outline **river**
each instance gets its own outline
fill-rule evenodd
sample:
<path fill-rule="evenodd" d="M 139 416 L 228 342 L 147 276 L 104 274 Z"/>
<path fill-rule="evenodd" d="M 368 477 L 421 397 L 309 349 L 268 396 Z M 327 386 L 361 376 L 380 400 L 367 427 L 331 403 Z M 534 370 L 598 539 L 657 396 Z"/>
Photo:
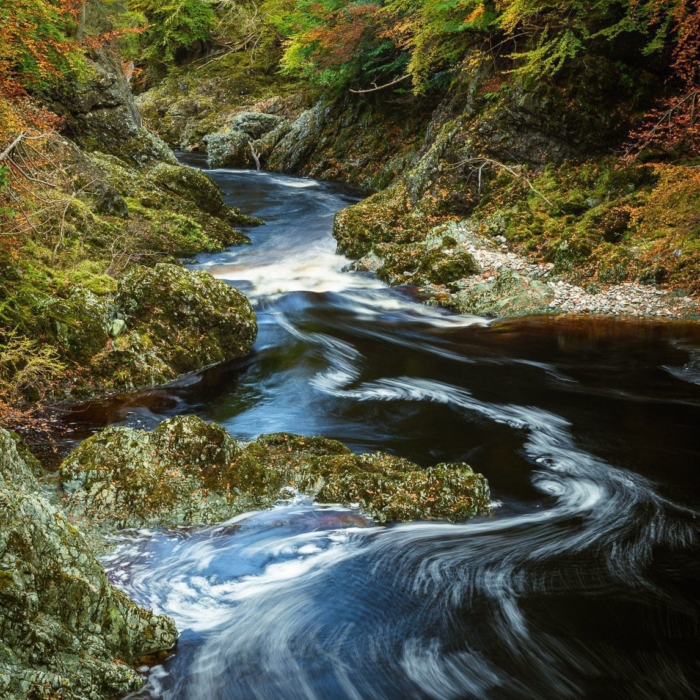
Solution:
<path fill-rule="evenodd" d="M 330 233 L 334 213 L 359 197 L 343 186 L 267 173 L 219 170 L 210 172 L 230 202 L 268 222 L 248 232 L 253 244 L 198 258 L 194 265 L 244 290 L 256 307 L 260 333 L 251 355 L 162 387 L 83 406 L 69 417 L 76 440 L 111 422 L 149 428 L 171 415 L 194 413 L 224 425 L 233 436 L 247 441 L 262 433 L 285 431 L 338 438 L 357 451 L 387 450 L 424 465 L 463 460 L 488 477 L 496 505 L 493 515 L 461 524 L 417 523 L 377 527 L 350 508 L 318 506 L 302 498 L 267 512 L 247 514 L 216 527 L 125 533 L 105 562 L 110 578 L 139 602 L 174 617 L 182 633 L 176 654 L 150 671 L 146 688 L 135 697 L 204 700 L 380 699 L 695 698 L 700 686 L 700 544 L 700 328 L 691 324 L 615 320 L 534 318 L 493 321 L 453 314 L 419 304 L 410 289 L 390 289 L 368 274 L 346 273 Z"/>

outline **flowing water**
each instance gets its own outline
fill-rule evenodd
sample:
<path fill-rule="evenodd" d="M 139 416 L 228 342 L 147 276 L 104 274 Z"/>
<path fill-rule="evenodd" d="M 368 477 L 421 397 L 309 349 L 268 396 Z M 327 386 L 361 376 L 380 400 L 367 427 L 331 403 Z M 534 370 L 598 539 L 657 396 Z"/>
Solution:
<path fill-rule="evenodd" d="M 700 330 L 694 325 L 594 320 L 527 319 L 495 322 L 452 314 L 418 304 L 408 290 L 389 289 L 371 276 L 345 272 L 330 235 L 333 213 L 358 197 L 341 186 L 265 173 L 219 170 L 210 173 L 227 194 L 228 201 L 269 222 L 249 232 L 253 245 L 199 258 L 195 265 L 242 289 L 255 304 L 261 332 L 251 355 L 165 387 L 88 405 L 69 416 L 77 439 L 110 422 L 150 428 L 167 416 L 191 412 L 223 424 L 236 438 L 251 439 L 262 433 L 284 431 L 338 438 L 357 451 L 386 450 L 423 464 L 465 460 L 488 477 L 497 506 L 492 515 L 460 524 L 416 523 L 377 528 L 352 509 L 318 506 L 303 498 L 266 512 L 247 514 L 215 527 L 123 534 L 118 549 L 104 560 L 111 578 L 139 602 L 174 617 L 182 633 L 176 654 L 151 671 L 141 697 L 202 699 L 376 699 L 694 698 L 700 687 L 700 544 Z"/>

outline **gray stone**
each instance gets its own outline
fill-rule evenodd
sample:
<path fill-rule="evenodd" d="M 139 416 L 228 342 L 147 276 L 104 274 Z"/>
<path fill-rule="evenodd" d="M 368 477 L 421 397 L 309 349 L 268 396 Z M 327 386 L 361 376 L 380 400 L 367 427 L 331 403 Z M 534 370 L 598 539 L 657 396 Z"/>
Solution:
<path fill-rule="evenodd" d="M 0 606 L 0 690 L 3 698 L 39 698 L 60 697 L 66 700 L 98 699 L 124 695 L 139 688 L 143 683 L 135 669 L 141 657 L 172 648 L 178 634 L 170 617 L 157 616 L 133 603 L 125 594 L 111 586 L 102 567 L 75 526 L 47 500 L 37 480 L 18 451 L 15 437 L 0 428 Z"/>

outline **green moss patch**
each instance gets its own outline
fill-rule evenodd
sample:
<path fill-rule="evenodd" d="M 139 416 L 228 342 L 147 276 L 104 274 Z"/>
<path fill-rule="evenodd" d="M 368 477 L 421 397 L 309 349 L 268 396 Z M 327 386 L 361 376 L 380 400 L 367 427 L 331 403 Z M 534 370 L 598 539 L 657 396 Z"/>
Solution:
<path fill-rule="evenodd" d="M 191 416 L 165 420 L 152 434 L 126 428 L 109 428 L 83 442 L 61 465 L 61 483 L 68 496 L 66 510 L 87 527 L 110 528 L 219 522 L 251 509 L 268 506 L 295 491 L 311 495 L 318 502 L 354 505 L 380 523 L 421 519 L 462 520 L 490 510 L 490 496 L 487 480 L 464 463 L 442 464 L 424 469 L 404 459 L 382 453 L 356 455 L 339 442 L 322 438 L 280 434 L 268 435 L 244 446 L 229 437 L 223 428 Z"/>

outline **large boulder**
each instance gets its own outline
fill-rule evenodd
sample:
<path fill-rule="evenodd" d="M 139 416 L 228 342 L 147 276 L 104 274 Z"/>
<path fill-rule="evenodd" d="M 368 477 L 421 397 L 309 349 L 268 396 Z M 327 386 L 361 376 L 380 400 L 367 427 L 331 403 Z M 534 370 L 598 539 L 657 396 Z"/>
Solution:
<path fill-rule="evenodd" d="M 231 490 L 226 481 L 229 466 L 240 454 L 241 448 L 221 426 L 206 423 L 194 416 L 163 421 L 155 431 L 149 433 L 124 427 L 107 428 L 98 435 L 83 442 L 61 465 L 61 480 L 64 492 L 69 495 L 66 508 L 72 516 L 97 528 L 118 528 L 160 525 L 172 526 L 193 523 L 213 523 L 225 519 L 231 511 Z"/>
<path fill-rule="evenodd" d="M 0 595 L 0 697 L 9 699 L 30 698 L 97 699 L 124 695 L 139 688 L 143 681 L 134 668 L 143 656 L 169 649 L 176 643 L 177 635 L 172 619 L 141 609 L 123 593 L 111 586 L 102 567 L 93 555 L 80 532 L 44 497 L 39 483 L 18 449 L 17 437 L 0 428 Z"/>
<path fill-rule="evenodd" d="M 223 193 L 215 182 L 204 174 L 200 169 L 160 162 L 149 171 L 148 175 L 151 180 L 170 192 L 194 203 L 203 211 L 220 218 L 235 226 L 255 226 L 263 223 L 260 219 L 243 214 L 239 209 L 227 205 L 224 200 Z"/>
<path fill-rule="evenodd" d="M 203 139 L 207 145 L 208 163 L 211 167 L 226 167 L 243 168 L 250 167 L 254 162 L 253 152 L 250 145 L 287 123 L 281 116 L 259 112 L 242 112 L 232 120 L 229 133 L 217 133 L 208 135 Z"/>
<path fill-rule="evenodd" d="M 177 265 L 161 263 L 152 268 L 136 266 L 120 282 L 114 304 L 118 321 L 122 321 L 118 335 L 108 349 L 96 358 L 96 370 L 112 388 L 127 388 L 165 382 L 183 373 L 191 372 L 247 353 L 254 343 L 257 333 L 256 315 L 246 297 L 233 287 L 203 271 L 191 271 Z"/>
<path fill-rule="evenodd" d="M 273 130 L 286 120 L 282 117 L 274 114 L 270 114 L 262 112 L 244 112 L 237 115 L 231 122 L 231 131 L 239 131 L 244 133 L 254 140 L 261 138 L 264 135 Z"/>
<path fill-rule="evenodd" d="M 459 521 L 490 509 L 490 496 L 487 480 L 464 463 L 442 464 L 424 469 L 404 459 L 382 453 L 356 455 L 339 442 L 323 438 L 278 434 L 264 436 L 244 446 L 236 442 L 222 428 L 192 416 L 165 420 L 152 434 L 123 427 L 109 428 L 85 441 L 64 460 L 60 473 L 67 511 L 86 525 L 101 529 L 219 522 L 246 511 L 267 506 L 296 492 L 308 494 L 321 503 L 357 504 L 364 513 L 381 522 L 433 519 Z"/>

